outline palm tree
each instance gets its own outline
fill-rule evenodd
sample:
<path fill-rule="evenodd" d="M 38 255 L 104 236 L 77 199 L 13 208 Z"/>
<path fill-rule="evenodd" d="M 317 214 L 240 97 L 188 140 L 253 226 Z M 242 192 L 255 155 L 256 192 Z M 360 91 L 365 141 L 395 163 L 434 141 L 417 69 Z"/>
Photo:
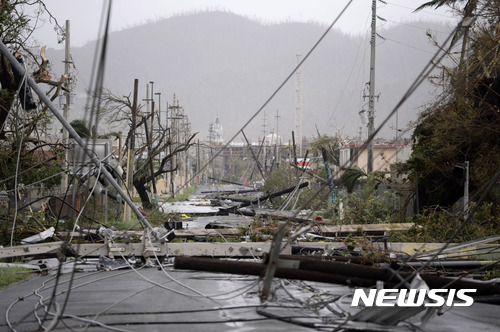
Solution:
<path fill-rule="evenodd" d="M 354 187 L 360 177 L 368 177 L 368 173 L 367 173 L 363 170 L 357 167 L 350 167 L 348 168 L 343 168 L 344 173 L 342 175 L 340 179 L 341 184 L 345 186 L 350 194 L 353 191 Z"/>
<path fill-rule="evenodd" d="M 81 119 L 76 119 L 72 121 L 71 122 L 70 124 L 80 137 L 85 138 L 91 138 L 91 132 L 87 125 L 85 120 Z"/>
<path fill-rule="evenodd" d="M 473 17 L 473 14 L 476 9 L 478 4 L 478 0 L 467 0 L 465 5 L 462 11 L 463 15 L 463 20 L 457 30 L 453 40 L 454 40 L 463 34 L 463 39 L 461 52 L 459 66 L 460 70 L 463 66 L 466 50 L 467 41 L 469 33 L 470 24 L 468 24 L 468 19 Z M 427 8 L 431 7 L 438 8 L 444 5 L 452 6 L 460 2 L 464 2 L 466 0 L 432 0 L 421 5 L 414 11 L 418 11 Z M 462 24 L 465 23 L 465 25 Z"/>

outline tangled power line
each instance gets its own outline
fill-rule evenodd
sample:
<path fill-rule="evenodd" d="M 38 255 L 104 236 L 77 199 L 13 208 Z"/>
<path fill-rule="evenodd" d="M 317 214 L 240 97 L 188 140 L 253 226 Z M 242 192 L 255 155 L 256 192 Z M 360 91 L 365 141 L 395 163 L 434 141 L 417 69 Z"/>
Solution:
<path fill-rule="evenodd" d="M 56 276 L 49 278 L 43 282 L 41 286 L 33 292 L 27 293 L 25 298 L 36 296 L 40 299 L 35 306 L 33 313 L 40 328 L 49 331 L 56 327 L 60 321 L 64 323 L 66 319 L 75 320 L 85 324 L 84 331 L 94 326 L 116 331 L 126 331 L 125 329 L 102 323 L 96 319 L 124 301 L 131 301 L 134 296 L 156 287 L 190 298 L 204 298 L 218 305 L 217 307 L 189 311 L 194 314 L 203 311 L 219 311 L 223 312 L 243 308 L 248 308 L 254 306 L 234 307 L 222 307 L 219 301 L 239 296 L 253 289 L 258 288 L 259 278 L 252 278 L 250 283 L 236 289 L 221 293 L 205 294 L 173 276 L 165 268 L 164 264 L 158 256 L 154 253 L 154 260 L 167 280 L 164 284 L 150 279 L 139 272 L 144 267 L 136 268 L 122 255 L 123 259 L 129 268 L 143 280 L 150 284 L 149 288 L 139 290 L 116 301 L 90 318 L 81 317 L 65 313 L 70 296 L 74 290 L 102 280 L 131 273 L 130 271 L 114 273 L 76 285 L 74 283 L 89 276 L 76 277 L 74 267 L 69 279 L 64 281 L 60 280 L 64 263 L 60 263 Z M 365 149 L 398 110 L 443 59 L 447 53 L 455 44 L 458 38 L 452 39 L 459 32 L 458 27 L 464 22 L 460 22 L 456 29 L 451 33 L 411 85 L 396 105 L 375 131 L 363 144 Z M 185 182 L 187 184 L 210 164 L 257 116 L 261 112 L 308 58 L 346 11 L 351 4 L 351 0 L 347 4 L 320 38 L 292 71 L 257 111 L 225 145 L 193 176 Z M 280 281 L 279 285 L 298 308 L 309 308 L 326 307 L 333 313 L 341 317 L 346 317 L 346 313 L 331 307 L 330 303 L 336 303 L 341 297 L 326 293 L 317 300 L 312 298 L 306 301 L 295 297 L 290 291 L 285 281 Z M 96 51 L 95 59 L 97 71 L 95 82 L 95 91 L 101 91 L 105 70 L 107 39 L 109 31 L 109 20 L 113 1 L 109 1 L 103 20 L 105 24 L 101 49 Z M 113 176 L 103 165 L 102 160 L 97 159 L 94 151 L 85 151 L 95 164 L 98 171 L 98 176 L 102 175 L 108 179 L 111 183 L 115 182 Z M 94 123 L 97 116 L 100 95 L 90 101 L 89 123 Z M 500 176 L 500 170 L 483 189 L 477 203 L 483 201 Z M 447 248 L 451 242 L 469 221 L 473 212 L 472 211 L 445 246 L 434 254 L 434 259 Z M 20 304 L 20 300 L 16 300 L 8 308 L 6 312 L 7 327 L 16 332 L 16 326 L 8 319 L 16 306 Z M 150 231 L 149 236 L 154 236 L 151 226 L 139 211 L 134 211 L 138 216 L 142 226 Z M 86 144 L 69 125 L 68 130 L 70 134 L 83 148 Z M 36 91 L 36 84 L 26 76 L 26 68 L 15 68 L 23 73 L 24 80 Z M 271 307 L 267 303 L 265 308 L 258 306 L 258 311 L 268 317 L 261 320 L 274 319 L 271 313 L 264 311 Z M 191 292 L 179 291 L 164 285 L 170 281 Z M 40 294 L 42 290 L 46 291 L 51 289 L 52 293 L 48 298 Z M 325 181 L 316 194 L 324 193 L 327 185 Z M 8 57 L 5 53 L 10 53 L 2 43 L 0 50 Z M 421 272 L 429 263 L 422 265 L 414 274 Z M 57 297 L 65 295 L 62 305 L 57 301 Z M 49 99 L 40 96 L 43 102 L 50 105 Z M 17 169 L 15 179 L 17 188 L 17 176 L 23 172 Z M 64 124 L 65 120 L 55 113 L 59 121 Z M 68 288 L 59 290 L 64 284 L 68 284 Z M 324 197 L 328 197 L 332 193 L 328 190 Z M 489 3 L 488 1 L 479 12 L 483 11 Z M 42 308 L 43 318 L 37 313 Z M 18 324 L 29 317 L 27 316 L 22 318 Z M 298 284 L 300 288 L 311 287 Z M 78 216 L 77 221 L 83 211 L 83 207 Z M 129 205 L 134 206 L 131 201 L 127 201 Z M 287 204 L 291 203 L 291 196 Z M 67 325 L 70 330 L 74 328 Z M 125 199 L 129 196 L 124 194 Z M 389 159 L 396 157 L 392 155 Z M 311 204 L 307 202 L 304 206 Z"/>

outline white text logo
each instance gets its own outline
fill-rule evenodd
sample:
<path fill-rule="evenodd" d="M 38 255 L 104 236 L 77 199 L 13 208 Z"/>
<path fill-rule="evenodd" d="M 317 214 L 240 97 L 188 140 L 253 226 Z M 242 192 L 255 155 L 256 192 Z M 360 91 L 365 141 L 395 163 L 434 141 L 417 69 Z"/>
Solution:
<path fill-rule="evenodd" d="M 444 305 L 449 306 L 459 306 L 468 307 L 473 304 L 473 298 L 465 293 L 475 293 L 477 289 L 434 289 L 430 290 L 424 289 L 381 289 L 383 290 L 370 289 L 368 294 L 362 289 L 355 289 L 351 306 L 358 306 L 361 300 L 365 306 L 370 307 L 374 306 L 381 307 L 391 307 L 396 305 L 400 307 L 418 307 L 423 305 L 427 307 L 439 307 Z"/>

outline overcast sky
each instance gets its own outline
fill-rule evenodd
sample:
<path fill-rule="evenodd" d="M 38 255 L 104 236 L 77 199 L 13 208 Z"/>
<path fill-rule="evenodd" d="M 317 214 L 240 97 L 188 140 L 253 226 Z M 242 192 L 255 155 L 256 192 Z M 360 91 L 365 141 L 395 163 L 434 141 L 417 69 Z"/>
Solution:
<path fill-rule="evenodd" d="M 112 7 L 111 22 L 112 32 L 164 18 L 198 11 L 215 10 L 229 11 L 241 15 L 266 23 L 280 22 L 289 20 L 307 22 L 312 21 L 329 25 L 346 5 L 349 0 L 140 0 L 115 0 Z M 60 25 L 64 26 L 66 20 L 70 20 L 71 28 L 71 46 L 81 46 L 97 38 L 104 4 L 109 2 L 100 0 L 43 0 L 47 8 L 58 21 Z M 438 10 L 429 9 L 414 14 L 414 9 L 426 1 L 418 0 L 385 0 L 386 4 L 379 1 L 377 5 L 377 14 L 388 21 L 384 23 L 379 23 L 379 29 L 391 24 L 406 23 L 423 19 L 450 23 L 454 22 L 452 13 L 446 7 Z M 354 0 L 341 20 L 337 23 L 336 27 L 347 33 L 359 34 L 367 31 L 370 27 L 371 0 Z M 44 28 L 40 30 L 36 36 L 42 44 L 52 47 L 64 47 L 57 44 L 56 36 L 51 26 L 47 23 Z"/>

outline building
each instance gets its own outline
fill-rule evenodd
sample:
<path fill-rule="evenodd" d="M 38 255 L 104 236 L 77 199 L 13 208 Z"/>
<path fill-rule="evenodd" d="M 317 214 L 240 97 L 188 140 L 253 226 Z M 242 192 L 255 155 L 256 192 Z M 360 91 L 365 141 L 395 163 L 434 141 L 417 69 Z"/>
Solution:
<path fill-rule="evenodd" d="M 217 117 L 215 122 L 213 125 L 213 130 L 214 136 L 213 143 L 218 144 L 222 144 L 224 143 L 223 134 L 223 127 L 221 123 L 219 122 L 219 118 Z"/>
<path fill-rule="evenodd" d="M 405 143 L 407 142 L 387 143 L 377 139 L 373 146 L 373 171 L 390 171 L 390 166 L 398 162 L 403 162 L 407 160 L 411 153 L 411 145 Z M 340 149 L 340 163 L 341 167 L 358 167 L 367 172 L 368 158 L 368 148 L 357 142 L 345 142 Z"/>

